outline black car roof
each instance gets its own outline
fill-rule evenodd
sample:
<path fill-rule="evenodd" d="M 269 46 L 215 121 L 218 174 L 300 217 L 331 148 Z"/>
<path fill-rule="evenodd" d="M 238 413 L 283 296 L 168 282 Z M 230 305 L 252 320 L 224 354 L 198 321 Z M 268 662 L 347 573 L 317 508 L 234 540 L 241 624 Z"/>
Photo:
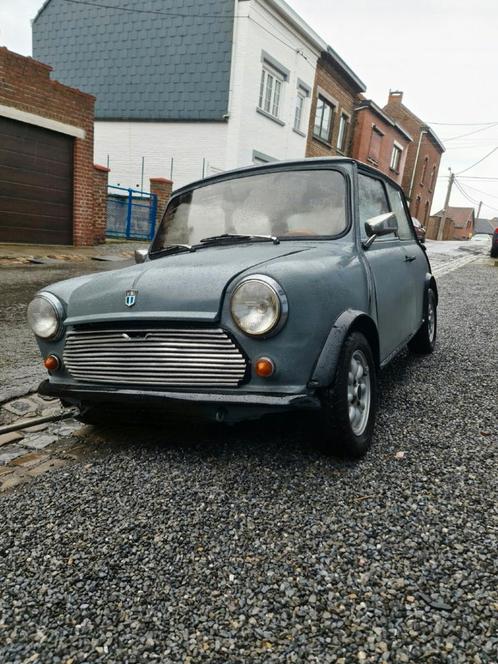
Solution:
<path fill-rule="evenodd" d="M 348 157 L 319 157 L 317 158 L 307 158 L 295 160 L 274 161 L 264 164 L 254 165 L 250 165 L 229 170 L 194 181 L 177 189 L 173 192 L 173 196 L 183 193 L 212 182 L 216 182 L 230 179 L 238 174 L 246 174 L 254 172 L 263 172 L 267 170 L 277 170 L 281 168 L 309 166 L 314 164 L 355 165 L 362 171 L 382 178 L 398 188 L 400 188 L 398 183 L 397 183 L 384 173 L 364 163 Z"/>

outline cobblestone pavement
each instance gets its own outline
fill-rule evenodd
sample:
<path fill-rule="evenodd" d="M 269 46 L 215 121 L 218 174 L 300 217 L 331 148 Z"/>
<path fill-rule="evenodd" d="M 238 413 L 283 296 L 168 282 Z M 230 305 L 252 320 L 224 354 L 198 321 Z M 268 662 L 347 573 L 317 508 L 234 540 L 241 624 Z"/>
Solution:
<path fill-rule="evenodd" d="M 381 403 L 374 448 L 364 461 L 353 464 L 320 456 L 299 419 L 265 421 L 229 428 L 185 425 L 83 428 L 65 437 L 72 443 L 72 460 L 0 496 L 0 661 L 5 662 L 244 662 L 410 662 L 494 664 L 497 660 L 497 426 L 496 409 L 498 350 L 498 271 L 489 260 L 470 264 L 440 278 L 439 344 L 432 357 L 399 356 L 380 376 Z"/>

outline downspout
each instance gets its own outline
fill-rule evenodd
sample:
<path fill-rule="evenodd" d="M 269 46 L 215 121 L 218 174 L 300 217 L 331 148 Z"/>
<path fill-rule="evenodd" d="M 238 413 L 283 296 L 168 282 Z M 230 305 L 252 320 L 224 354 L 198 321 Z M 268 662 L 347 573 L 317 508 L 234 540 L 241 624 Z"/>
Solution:
<path fill-rule="evenodd" d="M 411 200 L 413 188 L 418 161 L 421 145 L 423 135 L 428 133 L 427 130 L 422 130 L 420 134 L 417 149 L 411 180 L 409 189 L 408 198 L 411 207 Z"/>

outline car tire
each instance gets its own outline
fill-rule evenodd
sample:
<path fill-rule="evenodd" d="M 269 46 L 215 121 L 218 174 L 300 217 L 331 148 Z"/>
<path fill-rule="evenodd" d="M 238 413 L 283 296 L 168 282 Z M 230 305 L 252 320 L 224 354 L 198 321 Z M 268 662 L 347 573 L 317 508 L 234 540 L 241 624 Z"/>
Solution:
<path fill-rule="evenodd" d="M 418 331 L 408 344 L 410 351 L 416 354 L 428 354 L 432 353 L 435 347 L 437 335 L 437 309 L 435 293 L 430 287 L 427 292 L 426 312 L 424 321 Z"/>
<path fill-rule="evenodd" d="M 371 446 L 377 407 L 377 393 L 376 368 L 372 350 L 365 336 L 358 332 L 353 332 L 346 338 L 340 353 L 333 384 L 321 394 L 322 406 L 319 419 L 320 434 L 322 451 L 332 454 L 337 453 L 343 456 L 358 459 L 365 455 Z"/>

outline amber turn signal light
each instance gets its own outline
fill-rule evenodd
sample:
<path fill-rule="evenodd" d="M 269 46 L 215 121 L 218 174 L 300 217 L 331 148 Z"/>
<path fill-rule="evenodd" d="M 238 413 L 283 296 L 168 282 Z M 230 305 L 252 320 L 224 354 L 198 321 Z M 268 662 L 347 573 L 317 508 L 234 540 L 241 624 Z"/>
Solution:
<path fill-rule="evenodd" d="M 44 363 L 45 368 L 49 371 L 57 371 L 60 367 L 60 362 L 59 358 L 55 355 L 51 354 L 45 358 Z"/>
<path fill-rule="evenodd" d="M 255 372 L 257 376 L 265 378 L 273 375 L 275 368 L 273 361 L 270 358 L 263 357 L 256 360 L 255 365 Z"/>

